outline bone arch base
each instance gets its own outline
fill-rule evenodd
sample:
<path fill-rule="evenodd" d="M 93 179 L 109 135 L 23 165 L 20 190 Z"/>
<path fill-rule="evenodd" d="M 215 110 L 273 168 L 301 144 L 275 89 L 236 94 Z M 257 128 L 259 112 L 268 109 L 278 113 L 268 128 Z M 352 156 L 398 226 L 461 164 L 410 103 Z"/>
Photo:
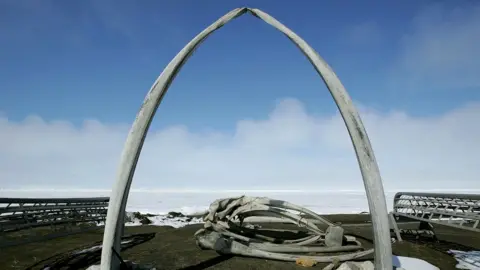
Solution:
<path fill-rule="evenodd" d="M 125 209 L 132 180 L 138 160 L 148 129 L 157 109 L 175 76 L 197 47 L 212 33 L 233 19 L 249 12 L 286 35 L 302 52 L 309 60 L 325 83 L 338 107 L 349 133 L 354 147 L 361 172 L 365 188 L 372 220 L 375 250 L 375 269 L 392 269 L 392 254 L 388 216 L 382 181 L 376 160 L 366 132 L 360 117 L 343 85 L 330 67 L 304 40 L 278 21 L 266 13 L 258 9 L 250 8 L 238 8 L 229 12 L 205 29 L 188 43 L 174 58 L 161 73 L 149 91 L 135 119 L 125 143 L 112 192 L 110 199 L 103 241 L 101 264 L 101 270 L 119 269 L 119 261 L 112 250 L 120 251 L 120 240 L 123 233 Z"/>

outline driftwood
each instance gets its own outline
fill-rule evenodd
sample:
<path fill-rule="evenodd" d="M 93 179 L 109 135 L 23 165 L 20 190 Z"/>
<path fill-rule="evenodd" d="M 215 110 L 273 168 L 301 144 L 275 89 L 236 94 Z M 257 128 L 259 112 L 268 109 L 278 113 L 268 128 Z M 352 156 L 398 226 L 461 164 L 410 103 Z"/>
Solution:
<path fill-rule="evenodd" d="M 362 258 L 373 253 L 373 249 L 365 250 L 360 243 L 352 236 L 344 235 L 344 230 L 330 221 L 303 207 L 280 200 L 275 200 L 264 197 L 256 197 L 240 196 L 242 197 L 219 199 L 212 203 L 208 211 L 204 213 L 205 226 L 194 234 L 199 248 L 215 250 L 219 253 L 286 261 L 310 260 L 314 262 L 339 262 Z M 283 229 L 264 229 L 257 225 L 248 223 L 247 219 L 253 217 L 263 217 L 280 218 L 286 223 L 298 226 L 301 230 Z M 320 227 L 327 227 L 325 231 Z M 310 220 L 319 221 L 314 223 Z"/>

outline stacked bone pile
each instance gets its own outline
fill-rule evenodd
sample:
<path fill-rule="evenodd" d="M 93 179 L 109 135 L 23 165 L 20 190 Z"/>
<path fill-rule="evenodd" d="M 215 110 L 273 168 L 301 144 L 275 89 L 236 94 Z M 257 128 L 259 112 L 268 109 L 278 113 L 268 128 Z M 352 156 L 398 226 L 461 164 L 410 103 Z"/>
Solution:
<path fill-rule="evenodd" d="M 264 197 L 252 197 L 243 196 L 234 198 L 219 199 L 212 203 L 204 216 L 204 227 L 195 233 L 197 244 L 200 248 L 214 250 L 222 254 L 228 254 L 287 261 L 293 261 L 299 264 L 315 264 L 319 262 L 331 262 L 335 263 L 357 259 L 373 253 L 373 249 L 365 250 L 360 243 L 352 236 L 344 235 L 344 230 L 330 221 L 303 207 L 280 200 L 275 200 Z M 261 223 L 270 226 L 274 224 L 283 224 L 275 228 L 264 228 L 257 223 Z M 290 223 L 290 226 L 282 223 Z M 320 230 L 320 226 L 326 230 Z"/>

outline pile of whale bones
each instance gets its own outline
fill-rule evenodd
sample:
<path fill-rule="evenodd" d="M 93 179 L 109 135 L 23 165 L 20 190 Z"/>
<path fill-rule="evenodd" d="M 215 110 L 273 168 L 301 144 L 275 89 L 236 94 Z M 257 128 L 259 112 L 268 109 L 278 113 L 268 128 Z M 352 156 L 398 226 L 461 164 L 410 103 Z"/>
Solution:
<path fill-rule="evenodd" d="M 261 197 L 240 196 L 232 198 L 218 199 L 211 204 L 208 210 L 197 215 L 203 215 L 204 227 L 195 233 L 196 243 L 200 248 L 214 250 L 221 254 L 235 255 L 285 261 L 291 261 L 303 266 L 312 266 L 318 263 L 331 263 L 323 269 L 373 269 L 373 264 L 366 258 L 374 253 L 374 249 L 365 250 L 361 243 L 353 236 L 345 235 L 342 227 L 320 216 L 309 209 L 284 201 Z M 268 224 L 278 222 L 290 224 L 298 226 L 283 229 L 263 228 L 256 223 Z M 365 262 L 352 262 L 361 258 L 365 258 Z M 318 227 L 327 228 L 323 230 Z"/>

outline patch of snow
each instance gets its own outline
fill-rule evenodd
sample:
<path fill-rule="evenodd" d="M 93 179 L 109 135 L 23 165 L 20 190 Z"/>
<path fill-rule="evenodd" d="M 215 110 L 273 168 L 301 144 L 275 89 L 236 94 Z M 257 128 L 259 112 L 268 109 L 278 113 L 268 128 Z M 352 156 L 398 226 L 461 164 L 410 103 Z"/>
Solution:
<path fill-rule="evenodd" d="M 182 213 L 184 216 L 176 217 L 172 217 L 168 215 L 164 215 L 146 216 L 149 215 L 154 215 L 150 213 L 141 213 L 144 217 L 150 219 L 151 223 L 145 225 L 156 226 L 170 226 L 176 228 L 180 228 L 188 225 L 197 224 L 201 224 L 205 222 L 201 218 L 197 217 L 186 216 Z M 125 226 L 142 226 L 141 219 L 135 218 L 132 212 L 127 212 L 126 216 L 130 221 L 125 223 Z M 105 222 L 98 222 L 96 226 L 105 226 Z"/>
<path fill-rule="evenodd" d="M 453 255 L 457 261 L 458 263 L 456 266 L 457 269 L 479 270 L 480 270 L 480 251 L 467 251 L 449 250 L 449 253 Z"/>
<path fill-rule="evenodd" d="M 339 270 L 363 270 L 374 270 L 374 266 L 372 262 L 370 261 L 356 262 L 352 261 L 348 261 L 343 263 L 336 269 Z M 332 269 L 334 268 L 329 268 Z"/>
<path fill-rule="evenodd" d="M 183 206 L 178 209 L 177 208 L 177 212 L 183 213 L 183 214 L 187 216 L 190 215 L 194 215 L 200 212 L 204 212 L 210 207 L 206 206 Z"/>
<path fill-rule="evenodd" d="M 170 226 L 176 228 L 185 227 L 183 226 L 194 224 L 199 224 L 204 222 L 201 218 L 196 218 L 184 216 L 176 217 L 171 217 L 167 215 L 158 215 L 156 216 L 149 216 L 145 218 L 148 218 L 151 222 L 152 223 L 147 225 L 160 226 Z M 140 220 L 136 218 L 132 217 L 130 222 L 125 223 L 125 226 L 141 226 L 142 224 Z"/>
<path fill-rule="evenodd" d="M 401 256 L 397 256 L 393 255 L 393 266 L 397 269 L 401 268 L 407 270 L 440 270 L 439 268 L 423 260 L 416 258 Z"/>

